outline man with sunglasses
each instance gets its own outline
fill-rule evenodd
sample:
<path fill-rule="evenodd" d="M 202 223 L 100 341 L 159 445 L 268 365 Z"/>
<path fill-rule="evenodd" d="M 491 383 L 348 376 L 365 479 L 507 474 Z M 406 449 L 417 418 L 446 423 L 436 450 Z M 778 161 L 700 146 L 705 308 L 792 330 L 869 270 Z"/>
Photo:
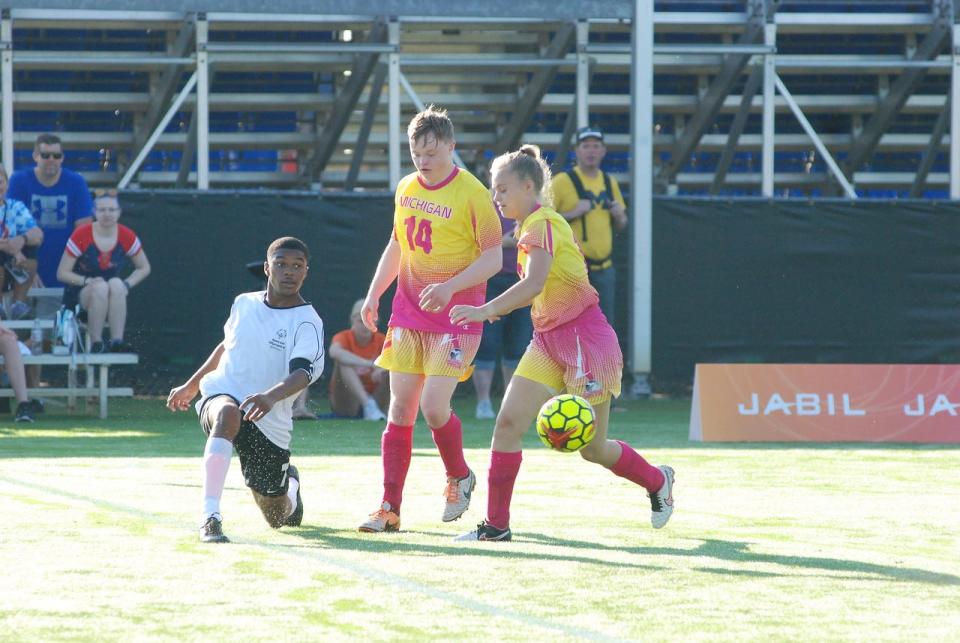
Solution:
<path fill-rule="evenodd" d="M 16 171 L 10 178 L 8 196 L 26 204 L 44 235 L 41 247 L 27 245 L 23 252 L 28 258 L 35 257 L 37 261 L 36 271 L 45 287 L 62 287 L 56 276 L 58 264 L 70 236 L 76 227 L 92 222 L 93 204 L 87 183 L 79 173 L 63 168 L 63 151 L 61 139 L 54 134 L 42 134 L 37 137 L 33 153 L 35 167 Z"/>

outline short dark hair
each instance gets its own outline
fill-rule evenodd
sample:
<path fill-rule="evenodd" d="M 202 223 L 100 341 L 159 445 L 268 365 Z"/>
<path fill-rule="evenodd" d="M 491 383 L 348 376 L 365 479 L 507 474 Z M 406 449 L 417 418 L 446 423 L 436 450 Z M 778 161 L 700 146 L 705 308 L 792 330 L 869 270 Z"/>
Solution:
<path fill-rule="evenodd" d="M 288 249 L 301 251 L 309 263 L 310 257 L 310 253 L 308 247 L 304 242 L 297 238 L 289 236 L 285 236 L 275 240 L 268 246 L 267 255 L 268 259 L 274 255 L 279 249 Z"/>
<path fill-rule="evenodd" d="M 36 139 L 35 144 L 35 149 L 39 149 L 40 145 L 60 145 L 62 148 L 62 142 L 60 138 L 56 135 L 49 133 L 44 133 L 39 135 Z"/>
<path fill-rule="evenodd" d="M 431 104 L 414 116 L 409 124 L 407 132 L 409 138 L 414 141 L 418 141 L 431 133 L 438 141 L 454 142 L 454 127 L 446 111 Z"/>

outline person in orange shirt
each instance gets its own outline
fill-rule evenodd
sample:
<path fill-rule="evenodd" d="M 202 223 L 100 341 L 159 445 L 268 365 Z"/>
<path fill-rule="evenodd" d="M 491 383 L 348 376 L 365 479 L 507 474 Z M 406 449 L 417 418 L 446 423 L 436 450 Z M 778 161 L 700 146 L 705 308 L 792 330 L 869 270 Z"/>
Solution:
<path fill-rule="evenodd" d="M 386 420 L 383 410 L 389 402 L 389 380 L 386 370 L 374 364 L 383 347 L 385 335 L 378 331 L 373 333 L 364 325 L 361 311 L 364 299 L 360 299 L 353 305 L 350 316 L 350 328 L 339 332 L 333 336 L 328 354 L 335 364 L 329 390 L 330 408 L 336 416 L 355 417 L 362 411 L 364 420 Z"/>

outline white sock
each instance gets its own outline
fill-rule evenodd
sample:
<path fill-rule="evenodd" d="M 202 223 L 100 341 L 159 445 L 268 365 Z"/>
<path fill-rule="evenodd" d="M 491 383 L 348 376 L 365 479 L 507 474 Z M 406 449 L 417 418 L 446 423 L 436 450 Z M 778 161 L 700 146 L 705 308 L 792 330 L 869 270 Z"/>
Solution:
<path fill-rule="evenodd" d="M 202 467 L 203 475 L 202 493 L 203 497 L 203 520 L 214 514 L 220 514 L 220 502 L 232 454 L 232 443 L 224 438 L 208 437 L 205 447 Z"/>
<path fill-rule="evenodd" d="M 288 510 L 285 517 L 288 517 L 296 511 L 297 507 L 297 494 L 300 485 L 298 481 L 292 477 L 288 479 L 288 486 L 287 497 L 290 502 Z"/>

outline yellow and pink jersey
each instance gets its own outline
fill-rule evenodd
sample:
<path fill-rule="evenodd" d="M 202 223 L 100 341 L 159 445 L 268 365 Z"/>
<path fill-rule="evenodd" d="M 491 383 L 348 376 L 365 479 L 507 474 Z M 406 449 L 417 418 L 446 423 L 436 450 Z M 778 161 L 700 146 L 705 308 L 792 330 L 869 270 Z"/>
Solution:
<path fill-rule="evenodd" d="M 518 272 L 522 278 L 526 273 L 530 250 L 536 247 L 546 251 L 554 258 L 543 290 L 532 301 L 531 316 L 534 328 L 538 332 L 547 331 L 575 319 L 588 309 L 599 304 L 598 294 L 589 282 L 585 259 L 576 241 L 569 223 L 554 210 L 541 206 L 524 220 L 518 234 Z"/>
<path fill-rule="evenodd" d="M 486 283 L 482 283 L 456 293 L 444 310 L 436 313 L 422 311 L 419 306 L 420 293 L 427 285 L 441 283 L 461 272 L 474 262 L 482 252 L 501 245 L 501 226 L 490 194 L 480 181 L 463 169 L 455 168 L 449 177 L 437 185 L 429 186 L 415 172 L 402 179 L 396 190 L 393 234 L 401 249 L 400 267 L 389 326 L 433 332 L 481 335 L 482 323 L 463 327 L 453 324 L 449 318 L 450 307 L 460 304 L 479 306 L 485 302 Z"/>

